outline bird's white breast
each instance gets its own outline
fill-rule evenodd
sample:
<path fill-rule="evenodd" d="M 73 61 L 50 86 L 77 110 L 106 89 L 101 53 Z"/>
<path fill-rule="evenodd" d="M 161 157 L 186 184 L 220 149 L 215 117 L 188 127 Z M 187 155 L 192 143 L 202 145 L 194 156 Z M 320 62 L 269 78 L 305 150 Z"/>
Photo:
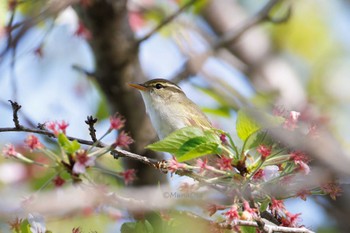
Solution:
<path fill-rule="evenodd" d="M 164 101 L 162 101 L 161 97 L 157 96 L 153 96 L 151 99 L 150 93 L 145 92 L 141 92 L 146 107 L 146 111 L 151 119 L 152 124 L 161 140 L 174 131 L 187 126 L 184 123 L 176 118 L 176 113 L 174 113 L 174 108 L 169 105 L 164 105 Z"/>

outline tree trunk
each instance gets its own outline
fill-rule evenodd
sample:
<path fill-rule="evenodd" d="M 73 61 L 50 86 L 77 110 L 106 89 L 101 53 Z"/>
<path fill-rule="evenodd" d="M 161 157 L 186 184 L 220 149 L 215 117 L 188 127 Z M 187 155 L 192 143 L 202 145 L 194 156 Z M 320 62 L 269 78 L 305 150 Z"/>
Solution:
<path fill-rule="evenodd" d="M 134 82 L 142 82 L 146 80 L 139 63 L 138 56 L 138 50 L 135 45 L 135 40 L 134 35 L 129 25 L 128 20 L 127 1 L 123 0 L 113 1 L 102 0 L 98 1 L 91 1 L 91 4 L 85 7 L 77 5 L 76 10 L 80 18 L 86 27 L 90 30 L 92 37 L 89 42 L 94 53 L 96 64 L 95 74 L 99 84 L 106 95 L 112 109 L 112 111 L 117 111 L 126 118 L 126 129 L 131 135 L 135 142 L 131 147 L 132 152 L 154 158 L 159 156 L 154 152 L 146 150 L 143 148 L 155 138 L 156 134 L 146 114 L 142 98 L 138 92 L 128 87 L 127 83 Z M 137 169 L 137 174 L 138 180 L 134 183 L 137 185 L 143 185 L 156 184 L 165 181 L 165 176 L 153 168 L 148 167 L 143 164 L 133 161 L 126 161 L 126 167 Z"/>

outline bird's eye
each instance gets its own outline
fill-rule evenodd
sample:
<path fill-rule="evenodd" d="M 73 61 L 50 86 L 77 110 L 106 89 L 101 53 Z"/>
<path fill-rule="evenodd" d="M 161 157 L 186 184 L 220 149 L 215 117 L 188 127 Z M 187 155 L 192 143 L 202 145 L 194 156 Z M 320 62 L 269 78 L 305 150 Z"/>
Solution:
<path fill-rule="evenodd" d="M 154 86 L 158 89 L 164 88 L 164 86 L 162 84 L 158 83 Z"/>

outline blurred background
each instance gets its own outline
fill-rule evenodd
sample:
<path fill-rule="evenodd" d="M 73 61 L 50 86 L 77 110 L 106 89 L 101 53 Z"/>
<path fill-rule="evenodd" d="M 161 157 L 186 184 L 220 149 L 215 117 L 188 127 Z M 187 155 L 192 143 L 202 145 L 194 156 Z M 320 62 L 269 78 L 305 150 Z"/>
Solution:
<path fill-rule="evenodd" d="M 109 127 L 109 116 L 119 111 L 127 120 L 127 128 L 136 142 L 130 149 L 136 153 L 157 156 L 143 148 L 156 138 L 145 113 L 139 93 L 128 88 L 126 84 L 154 78 L 165 78 L 178 83 L 187 95 L 205 111 L 215 126 L 235 135 L 235 119 L 237 110 L 245 106 L 255 106 L 271 110 L 276 106 L 301 112 L 302 118 L 322 125 L 335 139 L 340 150 L 349 156 L 350 142 L 350 43 L 350 2 L 346 0 L 279 0 L 274 1 L 260 0 L 120 0 L 116 1 L 98 0 L 53 1 L 35 0 L 1 0 L 0 8 L 0 127 L 12 127 L 12 111 L 8 100 L 13 100 L 22 105 L 20 113 L 22 124 L 33 126 L 53 120 L 64 120 L 69 122 L 68 135 L 89 139 L 89 131 L 84 121 L 89 114 L 98 118 L 97 133 L 100 137 Z M 292 212 L 301 214 L 302 224 L 318 232 L 349 232 L 349 178 L 337 173 L 343 185 L 343 195 L 335 201 L 327 198 L 310 197 L 305 201 L 298 199 L 288 200 L 287 207 Z M 12 194 L 8 191 L 38 190 L 49 178 L 51 173 L 0 157 L 0 196 Z M 80 214 L 62 219 L 67 228 L 84 223 L 86 230 L 95 230 L 99 232 L 115 232 L 116 221 L 105 216 L 93 217 L 82 210 Z M 124 166 L 135 167 L 143 171 L 137 185 L 157 184 L 158 180 L 165 181 L 158 172 L 148 171 L 140 165 L 127 162 Z M 21 133 L 0 132 L 0 146 L 10 143 L 21 146 L 27 134 Z M 0 231 L 8 232 L 8 225 L 3 211 L 0 216 Z M 53 232 L 60 227 L 56 219 L 46 223 Z M 175 17 L 168 24 L 163 21 L 175 13 Z M 114 141 L 112 137 L 104 139 L 107 143 Z M 96 220 L 87 225 L 87 218 Z M 110 157 L 109 162 L 118 163 Z M 161 28 L 152 32 L 161 23 Z"/>

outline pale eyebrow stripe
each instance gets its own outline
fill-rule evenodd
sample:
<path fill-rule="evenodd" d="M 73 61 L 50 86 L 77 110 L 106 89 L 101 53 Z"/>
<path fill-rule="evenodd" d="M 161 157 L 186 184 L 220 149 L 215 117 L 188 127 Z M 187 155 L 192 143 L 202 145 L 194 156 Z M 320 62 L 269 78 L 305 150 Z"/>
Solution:
<path fill-rule="evenodd" d="M 168 84 L 163 85 L 167 88 L 171 89 L 175 91 L 183 93 L 182 89 L 179 87 L 175 85 L 173 85 L 169 84 L 171 85 Z"/>

